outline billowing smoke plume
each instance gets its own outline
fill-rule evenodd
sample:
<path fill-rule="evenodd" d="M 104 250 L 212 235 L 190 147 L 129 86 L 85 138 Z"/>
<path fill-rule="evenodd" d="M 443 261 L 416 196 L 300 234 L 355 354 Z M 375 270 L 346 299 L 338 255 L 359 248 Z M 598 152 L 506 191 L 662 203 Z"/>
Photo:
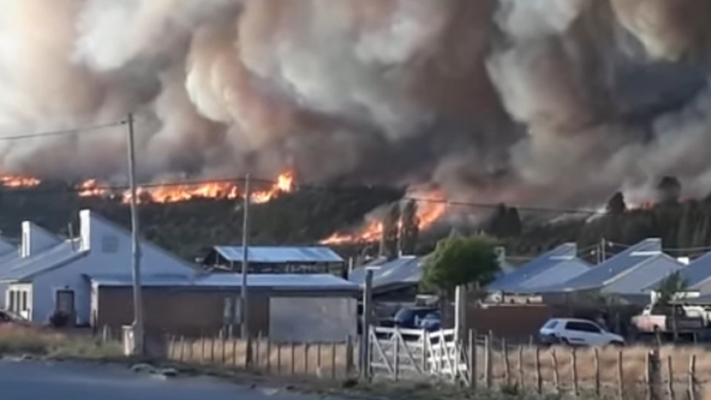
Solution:
<path fill-rule="evenodd" d="M 708 64 L 711 41 L 711 2 L 704 0 L 89 0 L 24 0 L 6 2 L 0 17 L 0 134 L 6 135 L 106 123 L 136 112 L 141 178 L 152 179 L 173 175 L 220 177 L 251 173 L 266 177 L 295 166 L 301 179 L 318 182 L 336 178 L 403 183 L 436 182 L 451 196 L 470 200 L 560 204 L 596 203 L 619 188 L 641 194 L 663 175 L 678 175 L 687 190 L 701 193 L 711 188 L 711 160 L 706 153 L 711 141 L 711 71 Z M 0 170 L 45 176 L 110 178 L 123 175 L 125 160 L 123 126 L 89 134 L 0 143 Z"/>

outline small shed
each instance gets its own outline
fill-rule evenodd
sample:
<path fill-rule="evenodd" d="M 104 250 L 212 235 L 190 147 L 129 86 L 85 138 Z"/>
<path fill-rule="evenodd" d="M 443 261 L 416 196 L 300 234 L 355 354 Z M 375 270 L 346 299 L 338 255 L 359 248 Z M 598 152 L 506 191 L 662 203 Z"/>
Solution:
<path fill-rule="evenodd" d="M 344 276 L 345 271 L 345 264 L 344 259 L 331 249 L 324 246 L 296 247 L 291 246 L 248 246 L 249 273 L 264 274 L 328 273 Z M 214 246 L 203 259 L 201 263 L 204 269 L 211 271 L 241 272 L 244 254 L 242 246 Z"/>
<path fill-rule="evenodd" d="M 343 341 L 348 335 L 356 336 L 358 286 L 330 274 L 258 274 L 247 276 L 249 333 L 254 337 L 261 335 L 276 341 L 314 342 L 319 341 Z M 201 275 L 187 279 L 182 276 L 150 276 L 142 281 L 145 322 L 147 329 L 185 336 L 215 335 L 222 329 L 237 326 L 242 279 L 241 274 L 222 273 Z M 92 308 L 96 326 L 108 326 L 115 330 L 131 322 L 133 318 L 131 276 L 86 275 L 92 287 Z"/>

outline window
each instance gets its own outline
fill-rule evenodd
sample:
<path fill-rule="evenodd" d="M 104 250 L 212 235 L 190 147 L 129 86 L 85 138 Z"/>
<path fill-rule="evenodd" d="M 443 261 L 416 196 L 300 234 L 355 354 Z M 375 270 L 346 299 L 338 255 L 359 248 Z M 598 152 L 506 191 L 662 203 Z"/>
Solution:
<path fill-rule="evenodd" d="M 555 329 L 558 323 L 558 321 L 556 320 L 551 320 L 543 327 L 546 329 Z"/>
<path fill-rule="evenodd" d="M 600 329 L 596 326 L 590 323 L 584 322 L 569 322 L 565 325 L 567 330 L 583 332 L 596 333 L 600 333 Z"/>
<path fill-rule="evenodd" d="M 16 292 L 14 291 L 10 291 L 9 294 L 9 309 L 12 311 L 16 311 L 16 296 L 15 298 Z"/>
<path fill-rule="evenodd" d="M 21 302 L 20 311 L 27 311 L 28 309 L 28 295 L 27 291 L 22 291 L 21 294 Z"/>

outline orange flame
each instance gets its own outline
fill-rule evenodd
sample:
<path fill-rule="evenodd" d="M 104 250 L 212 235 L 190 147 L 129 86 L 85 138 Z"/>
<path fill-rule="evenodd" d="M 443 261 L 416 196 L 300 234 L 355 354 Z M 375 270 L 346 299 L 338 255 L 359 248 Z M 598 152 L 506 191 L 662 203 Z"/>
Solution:
<path fill-rule="evenodd" d="M 95 179 L 91 179 L 82 183 L 79 187 L 78 195 L 81 197 L 102 197 L 108 195 L 108 190 L 100 186 L 99 182 Z"/>
<path fill-rule="evenodd" d="M 187 201 L 199 198 L 222 199 L 238 199 L 241 195 L 241 191 L 237 184 L 229 182 L 210 182 L 201 184 L 171 185 L 142 188 L 138 190 L 138 196 L 141 202 L 147 199 L 151 202 L 158 203 L 174 203 Z M 267 190 L 253 192 L 250 197 L 252 202 L 258 204 L 262 204 L 271 201 L 285 193 L 289 193 L 294 191 L 295 181 L 295 176 L 292 170 L 280 174 L 276 182 Z M 130 191 L 125 191 L 122 196 L 124 202 L 129 202 L 131 197 Z"/>
<path fill-rule="evenodd" d="M 32 177 L 21 176 L 15 175 L 4 175 L 0 177 L 0 184 L 5 187 L 14 188 L 25 188 L 38 186 L 41 182 L 40 180 Z"/>
<path fill-rule="evenodd" d="M 377 242 L 381 238 L 383 231 L 383 222 L 372 220 L 355 233 L 336 233 L 320 242 L 322 245 L 341 245 L 346 244 L 369 243 Z M 429 228 L 445 214 L 447 206 L 441 194 L 437 193 L 436 196 L 426 198 L 431 201 L 419 203 L 417 214 L 417 218 L 419 230 L 423 231 Z"/>

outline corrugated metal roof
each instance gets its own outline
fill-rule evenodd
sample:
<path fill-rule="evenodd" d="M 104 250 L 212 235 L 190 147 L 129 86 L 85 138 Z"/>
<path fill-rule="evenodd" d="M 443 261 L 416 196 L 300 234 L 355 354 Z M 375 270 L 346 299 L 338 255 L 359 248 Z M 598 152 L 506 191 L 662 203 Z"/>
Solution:
<path fill-rule="evenodd" d="M 10 253 L 15 253 L 16 255 L 19 251 L 18 247 L 11 243 L 7 238 L 0 236 L 0 255 L 4 256 Z"/>
<path fill-rule="evenodd" d="M 249 262 L 269 264 L 298 263 L 339 263 L 344 261 L 340 256 L 328 247 L 292 247 L 270 246 L 250 246 L 248 249 Z M 229 261 L 236 262 L 241 262 L 243 257 L 243 251 L 241 246 L 215 246 L 214 249 L 223 257 Z"/>
<path fill-rule="evenodd" d="M 599 265 L 592 268 L 587 272 L 565 283 L 545 288 L 546 292 L 571 291 L 601 288 L 607 285 L 616 278 L 652 257 L 662 254 L 662 247 L 660 239 L 646 239 Z"/>
<path fill-rule="evenodd" d="M 0 268 L 0 281 L 15 281 L 27 279 L 37 274 L 74 260 L 74 259 L 85 255 L 74 248 L 79 246 L 72 246 L 71 241 L 66 241 L 43 251 L 32 256 L 24 258 L 16 258 L 7 263 Z"/>
<path fill-rule="evenodd" d="M 510 292 L 519 294 L 532 293 L 536 293 L 537 290 L 553 285 L 564 283 L 590 270 L 591 265 L 584 261 L 578 258 L 571 260 L 563 261 L 546 270 L 545 273 L 541 273 L 518 285 L 518 289 L 514 289 Z"/>
<path fill-rule="evenodd" d="M 577 245 L 574 243 L 567 243 L 557 247 L 554 249 L 527 263 L 510 273 L 501 277 L 493 282 L 487 287 L 489 291 L 513 291 L 521 289 L 520 285 L 544 272 L 550 270 L 563 261 L 569 261 L 576 258 L 577 254 Z"/>
<path fill-rule="evenodd" d="M 372 264 L 354 269 L 349 276 L 349 281 L 361 285 L 365 282 L 366 268 L 373 268 L 373 287 L 376 288 L 396 284 L 416 284 L 421 280 L 424 258 L 411 256 L 409 257 L 403 257 L 377 265 Z"/>
<path fill-rule="evenodd" d="M 684 279 L 690 290 L 697 290 L 711 278 L 711 253 L 708 253 L 692 262 L 688 266 L 682 269 L 680 275 Z"/>
<path fill-rule="evenodd" d="M 621 274 L 603 288 L 602 292 L 606 293 L 621 294 L 634 294 L 645 293 L 651 287 L 658 284 L 663 280 L 673 273 L 682 269 L 684 265 L 664 253 L 648 258 L 634 268 L 630 269 L 623 274 Z"/>
<path fill-rule="evenodd" d="M 332 290 L 357 292 L 359 289 L 358 285 L 333 275 L 327 274 L 248 274 L 247 279 L 247 287 L 292 290 Z M 216 274 L 183 276 L 179 275 L 148 275 L 142 277 L 142 286 L 152 287 L 175 286 L 191 286 L 207 288 L 220 288 L 224 287 L 235 288 L 241 287 L 243 275 L 230 273 L 214 273 Z M 90 274 L 86 277 L 99 286 L 129 286 L 133 283 L 130 275 L 112 275 Z"/>

